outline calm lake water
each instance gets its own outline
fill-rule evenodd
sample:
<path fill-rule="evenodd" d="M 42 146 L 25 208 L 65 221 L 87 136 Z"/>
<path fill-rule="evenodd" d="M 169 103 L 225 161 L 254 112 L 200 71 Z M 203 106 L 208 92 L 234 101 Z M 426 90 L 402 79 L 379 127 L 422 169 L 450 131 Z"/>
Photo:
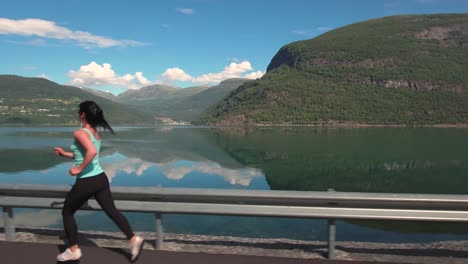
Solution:
<path fill-rule="evenodd" d="M 117 127 L 117 135 L 101 134 L 104 140 L 101 152 L 101 163 L 110 179 L 112 186 L 151 186 L 197 188 L 325 191 L 331 188 L 338 191 L 402 193 L 468 194 L 468 129 L 438 128 L 256 128 L 249 129 L 231 128 L 181 127 Z M 67 127 L 0 127 L 0 183 L 48 184 L 72 185 L 75 179 L 67 175 L 72 161 L 54 155 L 52 147 L 59 146 L 66 148 L 72 143 L 72 132 L 77 128 Z M 165 232 L 262 237 L 280 237 L 310 240 L 327 240 L 325 220 L 205 216 L 165 215 L 164 224 Z M 468 224 L 428 223 L 388 221 L 337 221 L 337 240 L 392 242 L 418 242 L 468 239 Z M 17 225 L 62 228 L 61 216 L 58 210 L 39 210 L 15 209 Z M 101 212 L 78 212 L 77 219 L 80 229 L 110 231 L 118 231 L 113 223 Z M 150 214 L 126 213 L 132 226 L 138 231 L 154 231 L 154 217 Z"/>

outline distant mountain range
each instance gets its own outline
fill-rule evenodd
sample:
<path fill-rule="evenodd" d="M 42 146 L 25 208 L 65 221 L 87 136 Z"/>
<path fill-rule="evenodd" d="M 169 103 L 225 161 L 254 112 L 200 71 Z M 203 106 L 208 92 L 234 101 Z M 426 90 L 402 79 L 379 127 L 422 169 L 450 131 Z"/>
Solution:
<path fill-rule="evenodd" d="M 282 47 L 272 59 L 264 76 L 260 79 L 243 84 L 206 113 L 198 123 L 225 124 L 357 124 L 385 124 L 396 125 L 417 124 L 468 123 L 468 14 L 434 14 L 385 17 L 354 24 L 333 30 L 313 39 L 295 42 Z"/>
<path fill-rule="evenodd" d="M 11 75 L 0 75 L 0 123 L 60 124 L 75 124 L 79 122 L 78 116 L 76 112 L 79 102 L 86 100 L 92 100 L 100 104 L 105 111 L 105 115 L 111 123 L 124 124 L 154 124 L 155 117 L 186 121 L 191 121 L 209 107 L 215 104 L 230 92 L 248 80 L 246 79 L 235 79 L 227 80 L 214 87 L 194 87 L 184 88 L 162 85 L 154 85 L 135 90 L 129 90 L 117 96 L 113 94 L 92 89 L 61 85 L 42 78 L 30 78 Z"/>
<path fill-rule="evenodd" d="M 385 17 L 354 24 L 333 30 L 313 39 L 295 42 L 282 47 L 272 59 L 264 76 L 258 80 L 228 79 L 213 87 L 202 86 L 183 88 L 164 85 L 153 85 L 115 95 L 90 89 L 59 85 L 44 79 L 4 75 L 0 75 L 0 123 L 62 123 L 76 122 L 76 104 L 82 100 L 89 99 L 100 102 L 114 123 L 153 123 L 156 118 L 190 121 L 199 124 L 241 125 L 246 124 L 346 124 L 403 125 L 468 123 L 468 20 L 468 14 L 434 14 Z"/>
<path fill-rule="evenodd" d="M 213 106 L 230 93 L 250 79 L 228 79 L 215 86 L 210 87 L 206 86 L 202 86 L 182 88 L 162 85 L 155 85 L 142 88 L 138 90 L 130 90 L 117 96 L 117 101 L 156 117 L 169 117 L 176 120 L 193 121 L 198 119 L 200 115 L 208 108 Z"/>
<path fill-rule="evenodd" d="M 54 124 L 58 123 L 65 124 L 74 124 L 79 123 L 78 112 L 78 105 L 81 101 L 88 100 L 96 101 L 104 110 L 105 117 L 112 123 L 127 123 L 131 124 L 152 123 L 154 118 L 141 112 L 135 111 L 126 106 L 96 95 L 85 90 L 76 87 L 61 85 L 42 78 L 28 78 L 11 75 L 0 75 L 0 123 L 11 123 Z"/>
<path fill-rule="evenodd" d="M 90 93 L 97 95 L 97 96 L 105 98 L 112 101 L 117 101 L 117 96 L 109 92 L 106 92 L 94 89 L 83 87 L 79 88 Z"/>

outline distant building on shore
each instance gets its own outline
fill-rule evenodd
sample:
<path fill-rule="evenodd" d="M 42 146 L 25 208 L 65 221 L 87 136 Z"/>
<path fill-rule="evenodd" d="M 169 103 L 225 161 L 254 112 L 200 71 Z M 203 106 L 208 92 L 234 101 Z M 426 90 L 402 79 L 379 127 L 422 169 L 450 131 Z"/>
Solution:
<path fill-rule="evenodd" d="M 157 124 L 174 125 L 190 125 L 190 122 L 184 121 L 177 121 L 172 118 L 168 117 L 154 117 L 156 125 Z"/>

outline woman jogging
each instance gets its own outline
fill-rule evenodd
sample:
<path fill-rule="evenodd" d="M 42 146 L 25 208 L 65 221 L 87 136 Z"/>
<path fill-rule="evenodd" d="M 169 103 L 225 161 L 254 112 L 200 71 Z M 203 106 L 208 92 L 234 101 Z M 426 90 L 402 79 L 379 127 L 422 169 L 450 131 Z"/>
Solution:
<path fill-rule="evenodd" d="M 99 155 L 101 144 L 101 138 L 97 130 L 98 126 L 106 129 L 113 133 L 114 131 L 105 119 L 101 108 L 94 101 L 86 101 L 79 104 L 79 112 L 81 123 L 81 128 L 74 132 L 74 141 L 70 148 L 71 152 L 64 151 L 61 147 L 54 148 L 56 155 L 74 159 L 74 166 L 70 168 L 69 173 L 72 176 L 76 176 L 76 182 L 72 188 L 67 194 L 62 212 L 64 229 L 68 240 L 68 248 L 62 253 L 57 256 L 57 261 L 67 261 L 80 259 L 82 253 L 78 245 L 77 234 L 77 226 L 74 217 L 74 213 L 89 199 L 93 197 L 99 204 L 105 212 L 128 238 L 130 243 L 131 259 L 132 262 L 136 261 L 142 249 L 144 242 L 143 238 L 134 234 L 126 218 L 115 207 L 110 188 L 108 179 L 99 163 Z"/>

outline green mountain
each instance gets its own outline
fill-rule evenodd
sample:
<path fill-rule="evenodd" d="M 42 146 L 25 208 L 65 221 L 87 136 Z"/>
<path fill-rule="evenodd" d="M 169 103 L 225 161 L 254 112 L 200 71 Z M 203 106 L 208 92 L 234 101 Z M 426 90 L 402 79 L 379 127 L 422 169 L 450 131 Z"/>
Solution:
<path fill-rule="evenodd" d="M 235 78 L 226 80 L 215 86 L 211 87 L 193 95 L 172 102 L 164 107 L 159 108 L 156 112 L 164 116 L 168 116 L 178 120 L 194 121 L 207 109 L 215 105 L 230 93 L 244 83 L 248 81 L 248 79 Z"/>
<path fill-rule="evenodd" d="M 105 115 L 110 124 L 121 123 L 154 123 L 153 118 L 145 114 L 138 112 L 127 107 L 76 87 L 60 85 L 42 78 L 29 78 L 11 75 L 0 75 L 0 123 L 20 123 L 43 124 L 74 124 L 79 123 L 77 112 L 78 106 L 81 101 L 88 100 L 92 100 L 98 103 L 104 110 Z"/>
<path fill-rule="evenodd" d="M 183 88 L 161 85 L 155 85 L 142 88 L 138 90 L 130 90 L 118 96 L 118 101 L 145 112 L 156 117 L 168 117 L 176 120 L 191 121 L 196 119 L 208 108 L 216 104 L 231 92 L 247 81 L 249 79 L 234 78 L 223 81 L 219 85 L 210 87 L 202 86 Z"/>
<path fill-rule="evenodd" d="M 96 95 L 110 100 L 113 101 L 117 102 L 117 96 L 109 92 L 100 91 L 95 89 L 82 87 L 83 88 L 79 88 L 88 92 Z"/>
<path fill-rule="evenodd" d="M 155 100 L 161 97 L 169 97 L 174 95 L 178 93 L 182 88 L 172 86 L 164 85 L 152 85 L 150 86 L 143 87 L 139 89 L 130 89 L 122 93 L 117 96 L 118 101 L 128 104 L 137 104 L 146 103 L 144 104 L 150 103 Z"/>
<path fill-rule="evenodd" d="M 328 124 L 333 123 L 408 124 L 468 123 L 468 40 L 468 14 L 437 14 L 435 15 L 415 15 L 386 17 L 354 24 L 331 31 L 313 39 L 295 42 L 282 47 L 272 59 L 265 74 L 261 79 L 244 84 L 217 105 L 206 112 L 199 122 L 223 124 L 259 123 Z"/>

